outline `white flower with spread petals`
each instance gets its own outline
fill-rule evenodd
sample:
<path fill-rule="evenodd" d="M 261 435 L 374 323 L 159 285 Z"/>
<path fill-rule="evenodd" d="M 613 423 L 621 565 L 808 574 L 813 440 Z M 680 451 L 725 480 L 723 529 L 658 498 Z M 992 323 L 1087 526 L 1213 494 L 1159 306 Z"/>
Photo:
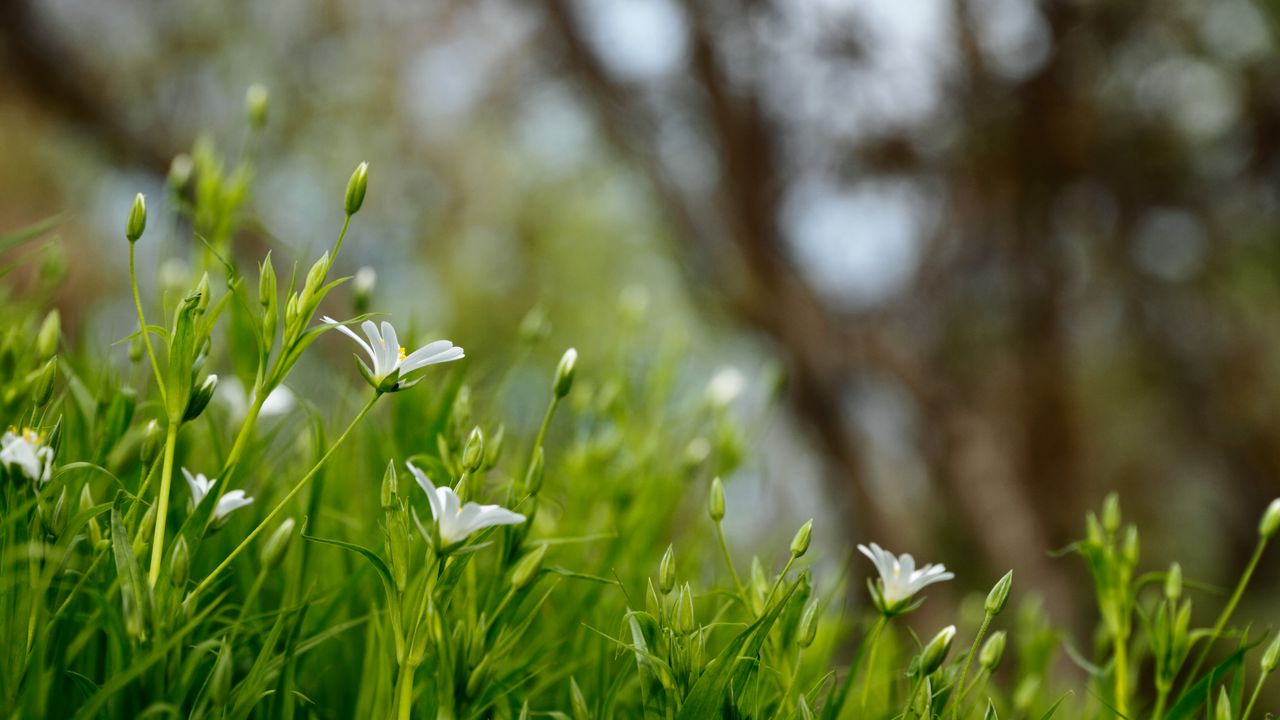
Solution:
<path fill-rule="evenodd" d="M 417 381 L 402 384 L 401 380 L 413 372 L 429 365 L 453 361 L 465 357 L 463 349 L 446 340 L 433 341 L 409 354 L 399 344 L 397 335 L 390 323 L 383 321 L 380 328 L 371 321 L 365 320 L 361 325 L 368 342 L 342 323 L 326 316 L 322 318 L 323 322 L 335 327 L 360 345 L 368 355 L 372 363 L 371 369 L 361 361 L 360 368 L 368 381 L 378 390 L 386 392 L 407 388 Z"/>
<path fill-rule="evenodd" d="M 954 578 L 954 574 L 947 571 L 943 565 L 927 564 L 917 570 L 913 556 L 906 554 L 896 557 L 873 542 L 869 548 L 864 545 L 858 545 L 858 549 L 874 563 L 880 576 L 878 583 L 872 594 L 882 612 L 892 614 L 909 609 L 905 606 L 915 594 L 928 585 Z"/>
<path fill-rule="evenodd" d="M 253 503 L 255 499 L 246 496 L 243 490 L 238 489 L 226 492 L 218 501 L 213 513 L 214 521 L 220 521 L 232 512 Z M 181 469 L 187 481 L 192 495 L 193 505 L 198 505 L 210 491 L 216 483 L 217 479 L 208 479 L 205 475 L 198 473 L 194 475 L 185 468 Z"/>
<path fill-rule="evenodd" d="M 0 466 L 11 472 L 16 469 L 29 480 L 42 484 L 48 481 L 51 476 L 54 452 L 52 447 L 45 444 L 45 434 L 26 427 L 19 433 L 16 428 L 11 427 L 0 439 Z"/>
<path fill-rule="evenodd" d="M 442 546 L 447 547 L 462 541 L 475 532 L 492 526 L 520 524 L 526 520 L 525 516 L 496 505 L 482 505 L 472 502 L 462 503 L 453 489 L 447 486 L 437 488 L 424 473 L 411 463 L 405 463 L 427 495 L 433 515 L 437 522 Z"/>

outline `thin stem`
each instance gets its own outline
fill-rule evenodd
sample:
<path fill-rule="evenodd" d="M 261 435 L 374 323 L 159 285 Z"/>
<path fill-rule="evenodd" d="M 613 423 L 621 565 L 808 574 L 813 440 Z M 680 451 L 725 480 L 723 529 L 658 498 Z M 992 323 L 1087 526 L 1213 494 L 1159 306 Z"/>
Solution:
<path fill-rule="evenodd" d="M 964 687 L 973 657 L 978 651 L 979 645 L 993 617 L 992 613 L 986 613 L 969 651 L 966 657 L 960 678 L 955 690 L 957 700 L 952 709 L 952 714 L 953 718 L 958 717 L 960 702 L 960 697 L 962 697 L 964 692 Z"/>
<path fill-rule="evenodd" d="M 371 399 L 356 416 L 320 459 L 307 473 L 273 508 L 267 515 L 214 569 L 187 597 L 188 601 L 195 597 L 208 587 L 212 582 L 265 528 L 273 520 L 281 513 L 286 505 L 312 480 L 319 470 L 349 435 L 354 428 L 367 414 L 382 395 L 376 392 Z"/>
<path fill-rule="evenodd" d="M 787 573 L 797 559 L 795 555 L 791 555 L 766 597 L 762 607 L 762 612 L 767 612 L 773 597 L 785 579 Z"/>
<path fill-rule="evenodd" d="M 1258 699 L 1267 675 L 1264 671 L 1259 676 L 1253 692 L 1248 703 L 1240 716 L 1239 720 L 1247 720 Z"/>
<path fill-rule="evenodd" d="M 236 468 L 251 435 L 262 407 L 268 394 L 260 386 L 255 389 L 255 396 L 222 469 L 219 498 L 229 485 L 229 480 Z"/>
<path fill-rule="evenodd" d="M 545 415 L 537 435 L 530 458 L 529 464 L 532 465 L 534 456 L 538 448 L 542 447 L 545 436 L 547 432 L 555 410 L 561 398 L 553 394 L 552 400 L 549 404 Z"/>
<path fill-rule="evenodd" d="M 143 341 L 149 357 L 163 405 L 167 407 L 167 396 L 161 370 L 151 343 L 143 310 L 138 287 L 135 262 L 135 243 L 129 242 L 129 265 L 131 284 L 135 306 L 139 321 Z"/>
<path fill-rule="evenodd" d="M 177 437 L 178 423 L 170 421 L 167 430 L 161 478 L 161 484 L 159 489 L 157 513 L 152 545 L 152 553 L 149 574 L 149 583 L 154 588 L 159 576 L 162 557 L 172 476 L 172 469 Z"/>
<path fill-rule="evenodd" d="M 1163 717 L 1170 687 L 1159 687 L 1157 691 L 1157 700 L 1151 716 L 1152 720 L 1161 720 Z"/>
<path fill-rule="evenodd" d="M 1184 680 L 1183 693 L 1195 681 L 1197 673 L 1206 659 L 1213 643 L 1221 634 L 1240 600 L 1247 585 L 1263 553 L 1268 539 L 1263 536 L 1259 541 L 1227 605 L 1215 624 L 1212 634 L 1208 637 L 1189 673 Z"/>
<path fill-rule="evenodd" d="M 331 267 L 339 252 L 348 229 L 349 224 L 351 219 L 351 215 L 345 215 L 343 225 L 335 245 L 333 252 L 331 253 L 328 267 Z M 328 268 L 326 268 L 326 276 L 327 272 Z"/>
<path fill-rule="evenodd" d="M 870 641 L 861 701 L 861 707 L 860 716 L 865 717 L 871 682 L 879 640 L 883 630 L 887 624 L 888 616 L 882 614 L 873 629 Z M 847 682 L 853 681 L 851 676 Z"/>
<path fill-rule="evenodd" d="M 723 530 L 721 521 L 716 521 L 715 523 L 718 542 L 726 565 L 731 575 L 740 598 L 744 604 L 749 608 L 749 604 L 744 585 L 742 583 L 733 563 L 731 556 Z"/>
<path fill-rule="evenodd" d="M 1114 639 L 1114 696 L 1117 714 L 1123 717 L 1128 715 L 1127 703 L 1128 689 L 1127 637 L 1117 634 Z"/>
<path fill-rule="evenodd" d="M 417 669 L 406 664 L 401 666 L 397 683 L 398 690 L 397 705 L 397 720 L 411 720 L 413 693 L 413 677 Z"/>

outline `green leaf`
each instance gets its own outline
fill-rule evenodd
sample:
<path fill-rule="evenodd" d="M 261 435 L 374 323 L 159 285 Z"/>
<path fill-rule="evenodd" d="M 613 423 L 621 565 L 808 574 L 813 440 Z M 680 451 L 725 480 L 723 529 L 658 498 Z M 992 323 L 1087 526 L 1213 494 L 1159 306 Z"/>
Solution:
<path fill-rule="evenodd" d="M 121 516 L 121 507 L 126 501 L 124 494 L 119 493 L 111 509 L 111 544 L 117 572 L 121 585 L 121 599 L 127 624 L 135 638 L 139 640 L 144 639 L 149 625 L 151 602 L 150 588 L 147 583 L 133 553 L 131 539 L 123 524 Z"/>
<path fill-rule="evenodd" d="M 732 683 L 739 668 L 737 661 L 741 658 L 753 658 L 757 656 L 770 630 L 798 586 L 798 582 L 793 582 L 782 597 L 762 616 L 731 640 L 704 673 L 698 678 L 677 715 L 677 720 L 694 720 L 721 716 Z"/>
<path fill-rule="evenodd" d="M 1166 716 L 1166 720 L 1188 720 L 1196 715 L 1198 710 L 1212 699 L 1211 691 L 1214 685 L 1242 663 L 1244 655 L 1251 646 L 1245 646 L 1239 648 L 1197 681 L 1186 691 L 1181 695 L 1171 708 Z"/>
<path fill-rule="evenodd" d="M 337 547 L 356 553 L 363 557 L 377 570 L 380 577 L 388 594 L 388 599 L 393 598 L 394 579 L 390 570 L 382 558 L 372 551 L 357 544 L 344 541 L 317 537 L 307 534 L 307 521 L 304 520 L 301 536 L 305 540 Z"/>

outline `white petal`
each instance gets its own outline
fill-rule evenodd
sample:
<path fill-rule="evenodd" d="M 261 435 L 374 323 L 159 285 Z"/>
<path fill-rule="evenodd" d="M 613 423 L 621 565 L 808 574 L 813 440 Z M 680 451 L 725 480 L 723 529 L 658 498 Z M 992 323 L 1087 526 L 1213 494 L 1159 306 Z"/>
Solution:
<path fill-rule="evenodd" d="M 328 324 L 335 326 L 338 330 L 358 343 L 365 351 L 369 356 L 371 360 L 376 362 L 376 358 L 374 354 L 371 346 L 348 327 L 325 315 L 321 320 Z"/>
<path fill-rule="evenodd" d="M 425 473 L 408 461 L 406 465 L 415 478 L 417 482 L 427 495 L 433 516 L 439 524 L 441 520 L 444 510 L 443 504 L 437 494 L 437 489 Z"/>
<path fill-rule="evenodd" d="M 397 334 L 393 326 L 388 322 L 383 321 L 381 325 L 382 335 L 384 342 L 385 352 L 384 356 L 388 372 L 400 365 L 400 360 L 399 356 L 400 346 Z"/>

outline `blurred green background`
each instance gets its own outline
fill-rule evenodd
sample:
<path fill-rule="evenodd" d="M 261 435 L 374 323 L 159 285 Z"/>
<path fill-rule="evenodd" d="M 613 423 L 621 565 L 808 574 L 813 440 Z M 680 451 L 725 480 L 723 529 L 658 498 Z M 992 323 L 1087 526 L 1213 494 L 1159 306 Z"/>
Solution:
<path fill-rule="evenodd" d="M 370 162 L 370 191 L 336 272 L 377 271 L 376 304 L 398 322 L 438 330 L 467 348 L 479 395 L 511 373 L 536 395 L 505 394 L 508 416 L 536 428 L 543 385 L 562 347 L 578 346 L 584 378 L 639 342 L 679 361 L 678 392 L 734 394 L 740 372 L 744 462 L 731 481 L 729 531 L 748 551 L 784 541 L 804 518 L 817 515 L 817 549 L 837 571 L 856 542 L 872 541 L 956 568 L 960 581 L 932 594 L 954 598 L 1014 567 L 1022 587 L 1040 587 L 1058 621 L 1074 626 L 1091 612 L 1079 563 L 1047 556 L 1082 533 L 1081 516 L 1113 488 L 1142 527 L 1147 568 L 1181 558 L 1190 576 L 1226 585 L 1253 548 L 1257 515 L 1280 490 L 1280 55 L 1275 44 L 1280 5 L 1239 0 L 909 0 L 538 0 L 529 2 L 8 0 L 0 8 L 0 225 L 12 229 L 60 213 L 57 241 L 3 282 L 20 294 L 41 292 L 38 274 L 66 272 L 50 300 L 81 347 L 106 347 L 133 331 L 122 226 L 133 192 L 146 191 L 156 219 L 140 250 L 144 282 L 161 288 L 199 248 L 164 208 L 170 160 L 207 132 L 224 152 L 256 154 L 255 193 L 234 246 L 248 264 L 272 247 L 279 267 L 308 262 L 337 235 L 344 182 L 357 161 Z M 351 348 L 327 341 L 328 367 L 312 359 L 293 389 L 324 404 Z M 244 148 L 243 93 L 255 81 L 270 89 L 270 120 L 252 148 Z M 552 336 L 534 353 L 518 350 L 521 322 L 545 316 Z M 1252 598 L 1275 597 L 1280 565 L 1262 566 Z M 1280 620 L 1260 602 L 1244 615 Z"/>

